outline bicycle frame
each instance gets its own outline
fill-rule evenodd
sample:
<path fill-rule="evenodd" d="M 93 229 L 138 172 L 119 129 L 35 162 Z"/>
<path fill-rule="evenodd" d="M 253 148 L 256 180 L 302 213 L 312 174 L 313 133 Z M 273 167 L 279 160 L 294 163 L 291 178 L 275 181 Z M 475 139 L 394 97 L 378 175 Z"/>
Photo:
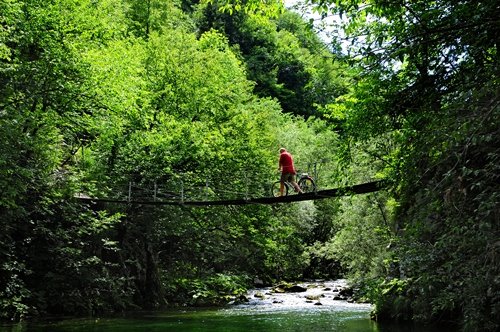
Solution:
<path fill-rule="evenodd" d="M 307 173 L 297 173 L 295 176 L 296 182 L 304 193 L 315 192 L 316 190 L 316 185 L 314 179 Z M 276 197 L 280 196 L 280 191 L 281 181 L 276 181 L 271 188 L 272 196 Z M 290 181 L 285 181 L 284 184 L 283 196 L 287 196 L 290 189 L 296 190 Z"/>

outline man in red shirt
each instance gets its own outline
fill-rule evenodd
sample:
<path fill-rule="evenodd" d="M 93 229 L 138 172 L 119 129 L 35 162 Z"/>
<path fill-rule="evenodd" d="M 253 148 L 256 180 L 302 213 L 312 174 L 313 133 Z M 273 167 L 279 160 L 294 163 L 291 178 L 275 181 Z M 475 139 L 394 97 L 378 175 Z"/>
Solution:
<path fill-rule="evenodd" d="M 292 156 L 285 148 L 280 148 L 279 168 L 277 168 L 281 171 L 280 186 L 280 196 L 283 196 L 284 190 L 284 182 L 290 182 L 294 187 L 296 192 L 303 193 L 299 186 L 295 181 L 295 176 L 296 172 Z"/>

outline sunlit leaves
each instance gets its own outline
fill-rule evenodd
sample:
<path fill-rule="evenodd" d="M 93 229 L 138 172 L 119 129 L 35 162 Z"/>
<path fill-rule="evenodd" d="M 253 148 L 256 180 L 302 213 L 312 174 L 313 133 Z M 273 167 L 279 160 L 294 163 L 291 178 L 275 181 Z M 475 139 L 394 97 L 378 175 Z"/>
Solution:
<path fill-rule="evenodd" d="M 497 268 L 481 265 L 487 244 L 496 241 L 481 229 L 488 229 L 493 221 L 488 217 L 477 218 L 479 208 L 478 201 L 491 202 L 493 196 L 489 184 L 497 180 L 488 170 L 491 166 L 490 161 L 484 157 L 485 150 L 497 157 L 499 149 L 489 142 L 490 133 L 495 132 L 488 124 L 498 127 L 497 107 L 498 91 L 498 59 L 489 55 L 497 53 L 497 28 L 498 4 L 494 1 L 473 2 L 439 1 L 364 2 L 360 1 L 311 1 L 319 6 L 321 10 L 331 10 L 338 14 L 348 14 L 346 30 L 359 64 L 365 73 L 361 81 L 342 103 L 328 107 L 328 116 L 336 122 L 340 114 L 346 114 L 344 127 L 356 138 L 373 142 L 382 137 L 387 138 L 389 150 L 383 154 L 371 152 L 385 163 L 384 172 L 397 182 L 395 189 L 398 195 L 395 214 L 407 232 L 402 239 L 409 244 L 399 251 L 403 273 L 415 279 L 406 286 L 418 294 L 414 300 L 393 298 L 387 292 L 386 313 L 393 317 L 408 316 L 411 312 L 398 306 L 400 300 L 412 306 L 413 318 L 430 320 L 445 316 L 460 317 L 468 330 L 494 330 L 498 328 L 491 313 L 491 306 L 473 296 L 469 298 L 462 293 L 482 294 L 482 298 L 492 299 L 492 294 L 486 290 L 486 285 L 492 283 L 491 275 L 498 274 Z M 468 223 L 472 220 L 476 220 L 473 226 Z"/>
<path fill-rule="evenodd" d="M 255 0 L 202 0 L 205 2 L 216 5 L 222 12 L 226 12 L 230 14 L 241 11 L 245 12 L 250 13 L 258 12 L 271 17 L 277 15 L 284 10 L 283 0 L 267 0 L 263 1 Z"/>

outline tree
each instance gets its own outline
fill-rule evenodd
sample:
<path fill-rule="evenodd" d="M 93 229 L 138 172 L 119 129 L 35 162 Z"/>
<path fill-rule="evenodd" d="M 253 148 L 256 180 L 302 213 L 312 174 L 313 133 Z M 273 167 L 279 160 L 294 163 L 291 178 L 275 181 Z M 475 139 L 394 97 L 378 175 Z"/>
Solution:
<path fill-rule="evenodd" d="M 395 281 L 382 295 L 384 303 L 379 307 L 379 314 L 426 320 L 451 320 L 460 315 L 464 330 L 496 330 L 500 324 L 496 318 L 498 308 L 497 285 L 492 276 L 498 273 L 491 255 L 498 232 L 493 225 L 498 224 L 493 207 L 499 190 L 490 185 L 496 181 L 494 161 L 500 152 L 492 142 L 498 135 L 498 38 L 497 18 L 499 9 L 494 1 L 460 2 L 443 0 L 434 2 L 416 1 L 402 1 L 391 3 L 380 1 L 364 4 L 360 1 L 310 1 L 321 10 L 331 9 L 346 20 L 346 33 L 352 40 L 351 53 L 364 71 L 361 81 L 352 92 L 330 107 L 332 119 L 345 119 L 343 126 L 355 138 L 364 142 L 380 135 L 388 135 L 394 150 L 379 156 L 387 166 L 386 174 L 394 183 L 394 194 L 399 206 L 395 217 L 400 227 L 405 229 L 400 248 L 395 250 L 400 261 L 403 278 L 400 289 L 393 287 L 402 275 L 393 275 Z M 408 302 L 404 313 L 397 310 L 401 296 Z M 464 291 L 472 295 L 468 298 L 463 296 Z"/>
<path fill-rule="evenodd" d="M 114 298 L 97 297 L 100 289 L 112 297 L 118 294 L 115 290 L 126 288 L 121 282 L 103 282 L 110 271 L 105 265 L 105 258 L 99 256 L 91 247 L 95 244 L 92 235 L 100 235 L 116 218 L 103 213 L 99 214 L 72 201 L 78 186 L 73 167 L 74 156 L 90 135 L 87 129 L 88 120 L 97 104 L 87 84 L 87 67 L 82 63 L 79 51 L 84 43 L 90 41 L 92 33 L 99 33 L 99 27 L 94 27 L 85 19 L 94 7 L 64 1 L 46 2 L 31 1 L 27 2 L 2 2 L 2 23 L 0 75 L 0 128 L 2 173 L 0 183 L 9 189 L 0 193 L 0 206 L 2 233 L 0 241 L 1 257 L 0 297 L 1 317 L 19 319 L 27 315 L 42 314 L 46 311 L 59 312 L 63 307 L 68 312 L 102 310 L 127 306 L 127 300 L 110 304 Z M 94 298 L 96 302 L 90 304 L 85 298 Z M 51 268 L 64 274 L 50 272 Z"/>
<path fill-rule="evenodd" d="M 296 13 L 284 12 L 272 20 L 258 13 L 235 12 L 231 14 L 227 12 L 221 11 L 221 7 L 214 5 L 201 6 L 198 21 L 201 31 L 216 29 L 224 32 L 231 44 L 236 46 L 244 60 L 247 70 L 247 77 L 256 83 L 254 90 L 256 94 L 262 97 L 273 97 L 279 101 L 285 112 L 307 117 L 319 115 L 317 111 L 318 106 L 331 102 L 346 91 L 345 81 L 339 77 L 348 74 L 349 70 L 333 55 L 313 32 L 310 26 L 305 23 Z"/>

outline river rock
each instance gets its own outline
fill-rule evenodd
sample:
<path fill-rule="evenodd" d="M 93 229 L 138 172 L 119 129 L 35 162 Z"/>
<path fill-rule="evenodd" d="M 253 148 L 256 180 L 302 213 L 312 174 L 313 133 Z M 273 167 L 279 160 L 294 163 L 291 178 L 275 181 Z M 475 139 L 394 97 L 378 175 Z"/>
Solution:
<path fill-rule="evenodd" d="M 249 299 L 244 295 L 240 295 L 238 296 L 230 303 L 235 304 L 241 304 L 248 303 L 249 301 Z"/>
<path fill-rule="evenodd" d="M 353 296 L 354 292 L 352 288 L 347 287 L 345 288 L 344 288 L 339 291 L 339 295 L 348 298 L 346 297 L 350 297 Z"/>
<path fill-rule="evenodd" d="M 264 299 L 265 297 L 266 296 L 262 293 L 260 292 L 258 292 L 253 296 L 257 298 Z"/>
<path fill-rule="evenodd" d="M 273 292 L 276 293 L 291 293 L 306 292 L 308 289 L 305 287 L 295 284 L 288 284 L 284 283 L 278 285 L 273 288 Z"/>
<path fill-rule="evenodd" d="M 307 290 L 307 288 L 297 285 L 292 285 L 292 286 L 285 288 L 285 291 L 290 293 L 301 292 L 306 292 Z"/>
<path fill-rule="evenodd" d="M 276 286 L 278 287 L 273 288 L 273 292 L 276 293 L 285 293 L 285 289 L 280 286 Z"/>
<path fill-rule="evenodd" d="M 257 288 L 264 288 L 265 286 L 265 285 L 264 281 L 257 277 L 255 277 L 253 281 L 254 286 Z"/>

